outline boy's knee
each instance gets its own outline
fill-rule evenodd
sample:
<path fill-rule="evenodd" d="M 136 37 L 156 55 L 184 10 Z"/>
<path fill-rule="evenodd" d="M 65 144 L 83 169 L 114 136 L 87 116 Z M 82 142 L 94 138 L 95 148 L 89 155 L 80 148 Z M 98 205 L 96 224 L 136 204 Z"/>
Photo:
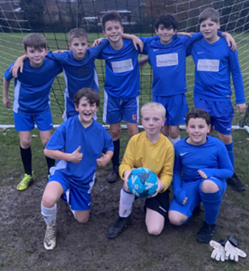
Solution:
<path fill-rule="evenodd" d="M 214 193 L 218 191 L 219 189 L 218 185 L 212 181 L 210 180 L 206 180 L 204 181 L 203 182 L 201 188 L 201 190 L 205 193 Z"/>
<path fill-rule="evenodd" d="M 30 147 L 31 145 L 31 139 L 29 138 L 20 138 L 20 146 L 24 149 L 26 149 Z"/>
<path fill-rule="evenodd" d="M 133 125 L 135 126 L 129 127 L 129 129 L 127 129 L 127 130 L 129 137 L 131 137 L 137 134 L 138 134 L 138 129 L 137 125 Z"/>
<path fill-rule="evenodd" d="M 185 218 L 184 216 L 175 214 L 175 213 L 170 211 L 168 215 L 168 216 L 170 223 L 176 226 L 181 226 L 185 221 L 186 223 L 187 217 Z"/>
<path fill-rule="evenodd" d="M 42 199 L 42 203 L 45 208 L 51 208 L 55 205 L 56 201 L 56 200 L 46 195 L 43 195 Z"/>
<path fill-rule="evenodd" d="M 226 145 L 230 144 L 232 141 L 232 135 L 227 135 L 219 133 L 218 132 L 219 139 Z"/>
<path fill-rule="evenodd" d="M 147 226 L 147 232 L 151 235 L 157 236 L 160 235 L 163 229 L 163 227 L 157 226 L 156 225 L 152 227 L 151 226 Z"/>
<path fill-rule="evenodd" d="M 76 220 L 80 223 L 84 224 L 88 222 L 89 220 L 89 216 L 85 216 L 77 215 L 77 212 L 75 215 Z"/>
<path fill-rule="evenodd" d="M 170 126 L 169 130 L 169 134 L 170 138 L 174 139 L 178 138 L 179 134 L 179 127 L 177 126 Z"/>
<path fill-rule="evenodd" d="M 43 145 L 43 147 L 47 147 L 46 146 L 49 140 L 49 138 L 42 138 L 41 141 Z"/>
<path fill-rule="evenodd" d="M 119 139 L 121 131 L 121 127 L 117 128 L 119 127 L 115 127 L 115 128 L 110 129 L 110 134 L 112 138 L 114 141 Z"/>

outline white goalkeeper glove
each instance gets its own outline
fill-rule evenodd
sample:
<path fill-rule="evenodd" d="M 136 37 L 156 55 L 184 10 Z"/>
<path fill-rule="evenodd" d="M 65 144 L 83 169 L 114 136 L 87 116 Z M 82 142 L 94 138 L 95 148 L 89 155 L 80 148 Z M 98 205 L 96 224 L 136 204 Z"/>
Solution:
<path fill-rule="evenodd" d="M 239 256 L 244 258 L 248 255 L 245 252 L 235 246 L 233 246 L 229 240 L 228 240 L 225 245 L 225 251 L 226 259 L 228 259 L 238 262 L 239 258 Z"/>
<path fill-rule="evenodd" d="M 220 261 L 224 262 L 226 260 L 225 256 L 225 252 L 224 245 L 223 247 L 220 243 L 213 240 L 212 239 L 209 243 L 212 248 L 214 248 L 213 252 L 212 250 L 211 258 L 217 261 Z"/>

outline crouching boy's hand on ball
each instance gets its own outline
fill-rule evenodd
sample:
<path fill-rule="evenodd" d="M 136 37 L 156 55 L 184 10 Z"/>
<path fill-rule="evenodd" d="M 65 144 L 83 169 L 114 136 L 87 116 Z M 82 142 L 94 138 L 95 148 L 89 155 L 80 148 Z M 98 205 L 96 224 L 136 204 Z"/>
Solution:
<path fill-rule="evenodd" d="M 123 187 L 126 191 L 130 192 L 130 191 L 128 187 L 128 179 L 131 173 L 135 168 L 130 169 L 132 170 L 126 170 L 124 173 L 124 182 Z"/>
<path fill-rule="evenodd" d="M 156 195 L 164 190 L 165 186 L 163 182 L 161 181 L 160 180 L 158 177 L 157 182 L 158 187 L 156 191 L 151 197 L 155 197 Z"/>

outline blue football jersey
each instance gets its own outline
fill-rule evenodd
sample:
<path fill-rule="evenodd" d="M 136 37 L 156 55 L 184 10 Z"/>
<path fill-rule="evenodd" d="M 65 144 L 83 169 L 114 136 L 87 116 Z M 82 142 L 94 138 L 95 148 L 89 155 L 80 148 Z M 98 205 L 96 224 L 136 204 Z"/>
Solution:
<path fill-rule="evenodd" d="M 123 39 L 123 47 L 119 50 L 114 50 L 110 44 L 102 51 L 98 58 L 106 60 L 106 80 L 104 85 L 105 91 L 110 95 L 122 99 L 137 97 L 140 93 L 140 78 L 138 60 L 138 55 L 140 51 L 135 49 L 133 44 L 131 40 Z"/>
<path fill-rule="evenodd" d="M 62 65 L 63 71 L 66 84 L 65 91 L 65 96 L 73 100 L 75 94 L 80 88 L 88 87 L 95 90 L 95 91 L 99 91 L 99 87 L 97 73 L 96 68 L 94 62 L 99 54 L 109 43 L 108 39 L 104 39 L 97 47 L 88 48 L 85 55 L 84 59 L 80 60 L 75 59 L 71 50 L 59 53 L 48 53 L 48 57 L 57 61 Z"/>
<path fill-rule="evenodd" d="M 14 89 L 14 94 L 13 111 L 20 114 L 33 115 L 42 113 L 50 110 L 50 101 L 49 96 L 53 81 L 58 74 L 62 72 L 61 66 L 56 62 L 50 59 L 45 58 L 42 66 L 37 69 L 30 66 L 28 59 L 24 61 L 23 71 L 22 73 L 18 72 L 17 78 L 15 78 Z M 13 77 L 10 70 L 14 63 L 6 69 L 4 76 L 6 81 L 10 81 Z"/>
<path fill-rule="evenodd" d="M 213 137 L 207 136 L 207 140 L 204 144 L 200 145 L 193 145 L 186 142 L 187 138 L 185 138 L 176 143 L 174 147 L 175 149 L 175 158 L 173 178 L 173 190 L 177 189 L 181 184 L 181 174 L 183 173 L 182 181 L 186 182 L 193 182 L 201 179 L 202 178 L 198 171 L 198 170 L 202 170 L 206 174 L 208 178 L 215 177 L 221 179 L 225 179 L 232 176 L 233 172 L 233 167 L 230 160 L 227 150 L 223 142 L 218 139 Z"/>
<path fill-rule="evenodd" d="M 225 40 L 221 38 L 217 41 L 211 44 L 207 42 L 202 37 L 202 39 L 194 43 L 189 50 L 188 53 L 192 55 L 195 65 L 195 75 L 194 96 L 202 98 L 208 100 L 225 100 L 230 99 L 232 94 L 230 78 L 230 73 L 232 75 L 236 98 L 236 104 L 245 103 L 244 89 L 242 76 L 239 64 L 238 55 L 237 51 L 232 51 Z"/>
<path fill-rule="evenodd" d="M 149 62 L 152 67 L 153 75 L 153 80 L 152 87 L 153 95 L 160 96 L 169 96 L 181 94 L 187 92 L 186 79 L 186 53 L 191 44 L 198 40 L 202 38 L 202 33 L 192 34 L 192 38 L 185 36 L 179 37 L 175 34 L 172 38 L 172 41 L 166 45 L 162 44 L 159 38 L 141 38 L 144 43 L 144 47 L 143 54 L 148 54 Z"/>
<path fill-rule="evenodd" d="M 80 153 L 84 153 L 82 159 L 78 164 L 61 160 L 57 160 L 56 166 L 49 170 L 52 175 L 57 170 L 66 175 L 71 177 L 72 185 L 76 188 L 86 192 L 89 190 L 97 165 L 96 159 L 100 158 L 102 153 L 104 153 L 109 150 L 113 151 L 114 148 L 112 138 L 103 126 L 94 120 L 90 126 L 86 128 L 80 123 L 78 116 L 74 116 L 65 121 L 54 133 L 46 146 L 46 149 L 61 150 L 66 153 L 72 153 L 81 145 Z"/>

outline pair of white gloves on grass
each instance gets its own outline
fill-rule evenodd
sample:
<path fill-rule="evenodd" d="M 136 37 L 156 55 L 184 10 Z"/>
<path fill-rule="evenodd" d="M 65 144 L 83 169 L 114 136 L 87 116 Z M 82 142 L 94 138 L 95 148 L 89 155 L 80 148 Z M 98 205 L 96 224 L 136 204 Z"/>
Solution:
<path fill-rule="evenodd" d="M 210 246 L 215 249 L 212 251 L 211 258 L 217 261 L 219 261 L 232 260 L 238 262 L 239 258 L 240 257 L 244 258 L 248 255 L 245 252 L 238 248 L 238 244 L 236 240 L 233 238 L 230 240 L 229 241 L 230 237 L 228 237 L 228 239 L 225 244 L 224 246 L 220 243 L 213 240 L 210 241 Z"/>

